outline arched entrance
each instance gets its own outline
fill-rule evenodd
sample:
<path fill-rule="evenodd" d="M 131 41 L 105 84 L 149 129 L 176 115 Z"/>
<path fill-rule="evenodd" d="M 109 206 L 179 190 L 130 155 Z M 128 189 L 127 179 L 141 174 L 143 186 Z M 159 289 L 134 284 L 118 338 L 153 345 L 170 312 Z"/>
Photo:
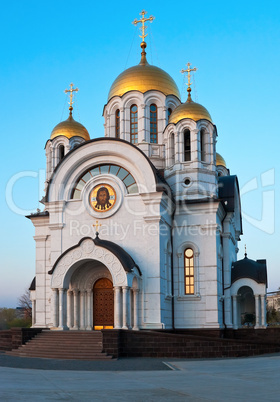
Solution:
<path fill-rule="evenodd" d="M 116 244 L 105 240 L 102 248 L 103 241 L 98 238 L 94 239 L 84 238 L 79 243 L 60 256 L 49 273 L 52 277 L 51 281 L 52 295 L 52 329 L 91 330 L 96 327 L 123 329 L 132 328 L 138 331 L 139 313 L 139 284 L 136 278 L 140 271 L 130 256 Z M 93 307 L 101 303 L 112 306 L 104 315 L 94 313 Z M 102 284 L 101 279 L 110 281 Z M 96 291 L 94 304 L 94 291 Z M 103 295 L 108 292 L 107 296 Z"/>
<path fill-rule="evenodd" d="M 110 329 L 114 328 L 114 301 L 113 284 L 109 279 L 105 278 L 101 278 L 94 283 L 93 290 L 93 327 L 95 330 L 106 329 Z"/>
<path fill-rule="evenodd" d="M 241 326 L 251 327 L 253 328 L 255 324 L 255 299 L 253 291 L 249 286 L 243 286 L 238 290 L 239 300 L 240 316 Z"/>

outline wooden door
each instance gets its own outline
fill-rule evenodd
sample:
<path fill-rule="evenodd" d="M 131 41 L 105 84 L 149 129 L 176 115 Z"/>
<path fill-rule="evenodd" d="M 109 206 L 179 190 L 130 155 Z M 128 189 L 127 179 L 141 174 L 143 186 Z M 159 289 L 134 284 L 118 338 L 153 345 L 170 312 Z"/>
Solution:
<path fill-rule="evenodd" d="M 108 329 L 114 327 L 114 299 L 113 286 L 111 281 L 106 278 L 102 278 L 97 281 L 94 285 L 93 290 L 93 323 L 94 329 Z"/>

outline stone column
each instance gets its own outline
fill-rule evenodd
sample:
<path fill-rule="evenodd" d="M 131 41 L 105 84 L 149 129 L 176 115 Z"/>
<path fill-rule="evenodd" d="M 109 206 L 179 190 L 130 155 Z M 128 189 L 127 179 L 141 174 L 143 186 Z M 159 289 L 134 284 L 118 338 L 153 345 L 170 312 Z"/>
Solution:
<path fill-rule="evenodd" d="M 93 315 L 92 306 L 92 289 L 87 289 L 87 321 L 87 325 L 86 329 L 88 330 L 92 330 L 92 313 Z"/>
<path fill-rule="evenodd" d="M 32 299 L 32 326 L 34 326 L 36 322 L 36 300 L 34 299 Z"/>
<path fill-rule="evenodd" d="M 56 289 L 52 289 L 53 291 L 53 327 L 58 327 L 58 289 L 54 288 Z"/>
<path fill-rule="evenodd" d="M 261 295 L 260 297 L 261 301 L 261 325 L 262 327 L 266 327 L 266 300 L 265 295 Z"/>
<path fill-rule="evenodd" d="M 64 316 L 65 302 L 64 304 L 65 289 L 61 288 L 59 288 L 59 329 L 63 329 L 62 330 L 66 329 L 65 326 L 64 320 Z"/>
<path fill-rule="evenodd" d="M 67 326 L 70 330 L 73 326 L 72 320 L 73 304 L 73 294 L 72 290 L 68 290 L 67 293 Z"/>
<path fill-rule="evenodd" d="M 200 130 L 194 129 L 190 131 L 190 135 L 191 151 L 191 161 L 198 161 L 200 158 L 200 140 L 199 142 L 200 135 L 199 131 Z"/>
<path fill-rule="evenodd" d="M 138 143 L 140 143 L 144 141 L 146 142 L 150 142 L 150 138 L 147 138 L 148 134 L 148 131 L 146 127 L 146 115 L 145 104 L 141 104 L 138 108 Z"/>
<path fill-rule="evenodd" d="M 80 293 L 80 330 L 85 330 L 85 290 L 81 290 Z"/>
<path fill-rule="evenodd" d="M 131 329 L 131 319 L 132 321 L 131 312 L 131 303 L 132 293 L 131 288 L 128 289 L 127 300 L 127 325 L 128 329 Z"/>
<path fill-rule="evenodd" d="M 116 329 L 120 329 L 121 327 L 121 288 L 120 286 L 116 286 L 115 288 L 114 286 L 114 328 Z"/>
<path fill-rule="evenodd" d="M 178 163 L 182 161 L 180 159 L 179 148 L 180 136 L 182 137 L 183 134 L 181 133 L 176 133 L 176 136 L 174 132 L 174 163 Z"/>
<path fill-rule="evenodd" d="M 233 295 L 233 327 L 234 329 L 238 329 L 237 311 L 237 295 Z"/>
<path fill-rule="evenodd" d="M 78 303 L 78 299 L 79 291 L 78 289 L 74 289 L 73 291 L 74 299 L 74 324 L 73 328 L 74 330 L 78 330 L 79 326 L 78 316 L 79 318 L 78 310 L 79 305 Z"/>
<path fill-rule="evenodd" d="M 260 317 L 259 300 L 259 295 L 255 295 L 255 318 L 256 316 L 255 321 L 255 328 L 258 328 L 260 325 Z"/>
<path fill-rule="evenodd" d="M 127 311 L 127 310 L 128 288 L 129 290 L 128 286 L 124 286 L 122 287 L 123 297 L 123 324 L 122 329 L 128 329 L 127 320 L 128 322 Z"/>
<path fill-rule="evenodd" d="M 133 330 L 139 330 L 138 321 L 138 301 L 139 289 L 133 289 L 133 294 L 134 312 L 134 323 Z"/>

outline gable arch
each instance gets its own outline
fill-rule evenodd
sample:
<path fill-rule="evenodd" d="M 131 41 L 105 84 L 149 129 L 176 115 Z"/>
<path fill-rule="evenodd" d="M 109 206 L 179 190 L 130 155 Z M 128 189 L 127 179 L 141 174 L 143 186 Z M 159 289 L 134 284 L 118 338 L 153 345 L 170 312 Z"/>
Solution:
<path fill-rule="evenodd" d="M 123 167 L 132 174 L 137 184 L 141 184 L 141 189 L 145 189 L 144 193 L 156 191 L 159 180 L 155 169 L 145 154 L 140 149 L 126 141 L 112 138 L 101 138 L 86 142 L 69 152 L 55 170 L 48 186 L 46 197 L 48 201 L 61 201 L 70 199 L 72 189 L 76 181 L 81 174 L 95 164 L 107 164 L 105 163 L 115 164 Z"/>
<path fill-rule="evenodd" d="M 121 262 L 112 251 L 109 250 L 95 244 L 91 238 L 85 238 L 80 241 L 78 245 L 67 250 L 57 261 L 54 265 L 53 270 L 48 273 L 52 274 L 51 283 L 51 288 L 68 288 L 73 274 L 77 269 L 87 262 L 96 261 L 105 266 L 109 271 L 111 275 L 113 283 L 113 286 L 127 286 L 128 284 L 126 272 L 125 268 Z"/>

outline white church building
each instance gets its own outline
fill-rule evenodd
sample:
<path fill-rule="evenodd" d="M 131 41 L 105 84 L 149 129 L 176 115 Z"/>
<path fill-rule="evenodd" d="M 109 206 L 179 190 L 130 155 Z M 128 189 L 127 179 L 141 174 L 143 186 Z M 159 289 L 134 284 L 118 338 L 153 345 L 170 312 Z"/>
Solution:
<path fill-rule="evenodd" d="M 237 262 L 238 242 L 242 233 L 241 207 L 237 176 L 231 175 L 224 160 L 216 151 L 217 129 L 207 109 L 192 100 L 189 80 L 187 101 L 182 103 L 177 85 L 168 73 L 147 62 L 144 30 L 145 14 L 141 12 L 142 36 L 140 63 L 122 72 L 113 82 L 103 111 L 105 134 L 102 138 L 91 139 L 87 129 L 73 118 L 73 95 L 76 90 L 71 83 L 69 117 L 54 128 L 46 144 L 46 188 L 43 200 L 44 210 L 28 216 L 35 228 L 36 256 L 36 273 L 30 289 L 33 308 L 33 328 L 43 327 L 55 330 L 95 330 L 108 328 L 142 330 L 146 329 L 239 328 L 248 314 L 254 314 L 256 328 L 266 328 L 266 260 L 253 261 L 247 258 Z M 187 74 L 194 70 L 188 63 Z"/>

